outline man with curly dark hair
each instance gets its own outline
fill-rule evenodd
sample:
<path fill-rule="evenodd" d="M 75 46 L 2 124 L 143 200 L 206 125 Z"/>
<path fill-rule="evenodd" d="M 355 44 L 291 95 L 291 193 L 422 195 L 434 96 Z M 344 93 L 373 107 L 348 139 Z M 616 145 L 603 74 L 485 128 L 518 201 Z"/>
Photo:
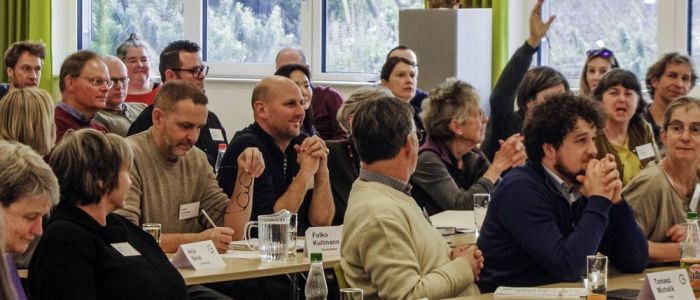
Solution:
<path fill-rule="evenodd" d="M 614 158 L 610 155 L 598 160 L 595 142 L 596 132 L 604 127 L 604 114 L 598 104 L 589 99 L 568 94 L 555 95 L 529 111 L 524 124 L 524 140 L 528 158 L 526 165 L 515 169 L 505 176 L 495 191 L 477 242 L 479 248 L 483 250 L 486 263 L 478 283 L 482 292 L 491 292 L 499 286 L 534 286 L 563 281 L 578 281 L 586 266 L 586 256 L 599 252 L 608 256 L 612 265 L 623 272 L 642 272 L 647 265 L 647 243 L 635 221 L 632 210 L 621 196 L 621 183 Z"/>

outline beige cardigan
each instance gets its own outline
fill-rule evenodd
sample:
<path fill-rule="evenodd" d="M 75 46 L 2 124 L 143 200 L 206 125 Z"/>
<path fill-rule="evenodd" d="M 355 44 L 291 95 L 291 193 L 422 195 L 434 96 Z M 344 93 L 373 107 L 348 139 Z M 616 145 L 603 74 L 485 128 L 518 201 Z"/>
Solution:
<path fill-rule="evenodd" d="M 463 258 L 450 260 L 450 250 L 443 238 L 428 222 L 413 199 L 405 194 L 381 183 L 356 180 L 350 193 L 343 231 L 342 254 L 341 266 L 349 286 L 364 289 L 364 299 L 417 299 L 425 297 L 432 299 L 439 299 L 464 295 L 478 294 L 478 288 L 473 283 L 474 279 L 469 262 Z"/>

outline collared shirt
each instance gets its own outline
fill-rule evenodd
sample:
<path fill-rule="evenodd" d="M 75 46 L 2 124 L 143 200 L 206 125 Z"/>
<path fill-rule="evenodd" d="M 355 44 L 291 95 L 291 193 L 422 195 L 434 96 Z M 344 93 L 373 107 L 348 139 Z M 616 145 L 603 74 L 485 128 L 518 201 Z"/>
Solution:
<path fill-rule="evenodd" d="M 76 119 L 81 121 L 84 122 L 89 123 L 91 119 L 86 116 L 82 113 L 76 109 L 69 105 L 64 102 L 60 102 L 56 105 L 65 111 Z"/>
<path fill-rule="evenodd" d="M 557 183 L 556 187 L 557 187 L 562 196 L 566 197 L 569 204 L 572 204 L 581 196 L 579 190 L 580 186 L 577 184 L 569 185 L 554 172 L 547 167 L 543 164 L 542 166 L 549 176 Z"/>
<path fill-rule="evenodd" d="M 360 170 L 359 177 L 360 180 L 380 183 L 386 185 L 399 191 L 411 197 L 411 193 L 410 193 L 412 186 L 407 182 L 402 181 L 395 178 L 361 168 Z"/>

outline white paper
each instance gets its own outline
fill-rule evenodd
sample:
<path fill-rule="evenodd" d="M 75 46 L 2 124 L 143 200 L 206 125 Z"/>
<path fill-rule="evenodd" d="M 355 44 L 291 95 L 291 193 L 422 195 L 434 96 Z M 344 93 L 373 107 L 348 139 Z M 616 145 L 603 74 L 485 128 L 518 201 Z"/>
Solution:
<path fill-rule="evenodd" d="M 570 298 L 577 299 L 580 297 L 584 297 L 588 294 L 584 288 L 540 288 L 518 287 L 498 287 L 494 293 L 494 296 L 512 296 L 537 299 L 544 298 Z"/>
<path fill-rule="evenodd" d="M 256 251 L 246 251 L 234 250 L 229 250 L 227 253 L 220 255 L 224 258 L 239 259 L 259 259 L 260 257 L 258 252 Z"/>
<path fill-rule="evenodd" d="M 200 211 L 199 206 L 200 208 L 200 203 L 199 201 L 197 202 L 180 205 L 179 216 L 179 220 L 183 220 L 193 218 L 198 216 Z"/>
<path fill-rule="evenodd" d="M 651 143 L 646 143 L 648 144 L 641 145 L 636 147 L 636 152 L 639 159 L 642 160 L 656 156 L 653 147 Z"/>
<path fill-rule="evenodd" d="M 230 249 L 232 250 L 245 251 L 254 251 L 258 245 L 258 240 L 257 238 L 253 238 L 248 240 L 248 241 L 253 249 L 249 248 L 248 245 L 245 240 L 233 241 L 230 244 Z M 304 248 L 304 237 L 299 236 L 297 237 L 296 248 L 298 250 L 303 250 Z"/>
<path fill-rule="evenodd" d="M 221 256 L 217 251 L 216 248 L 211 240 L 204 241 L 180 245 L 174 257 L 170 262 L 177 268 L 193 267 L 196 270 L 210 269 L 211 268 L 225 267 L 226 265 Z"/>
<path fill-rule="evenodd" d="M 213 141 L 219 141 L 224 142 L 224 137 L 221 129 L 214 128 L 210 128 L 210 134 L 212 138 Z"/>
<path fill-rule="evenodd" d="M 691 211 L 696 212 L 699 199 L 700 199 L 700 184 L 696 184 L 695 187 L 693 194 L 691 198 L 690 205 L 689 207 Z"/>
<path fill-rule="evenodd" d="M 122 242 L 124 243 L 112 243 L 111 246 L 124 256 L 128 257 L 129 256 L 140 256 L 141 254 L 127 242 Z"/>

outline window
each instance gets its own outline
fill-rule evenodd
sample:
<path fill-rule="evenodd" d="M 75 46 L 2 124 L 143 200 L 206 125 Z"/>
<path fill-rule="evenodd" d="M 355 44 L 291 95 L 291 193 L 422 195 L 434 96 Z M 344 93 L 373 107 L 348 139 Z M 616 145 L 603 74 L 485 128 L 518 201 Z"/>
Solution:
<path fill-rule="evenodd" d="M 276 52 L 285 46 L 300 47 L 300 16 L 301 0 L 208 0 L 206 8 L 207 13 L 206 40 L 206 61 L 241 63 L 274 63 Z"/>
<path fill-rule="evenodd" d="M 81 7 L 83 21 L 81 30 L 82 36 L 80 48 L 93 50 L 103 55 L 109 54 L 114 55 L 117 47 L 128 38 L 131 33 L 137 33 L 151 45 L 152 49 L 151 58 L 152 64 L 151 71 L 157 71 L 159 51 L 172 41 L 183 39 L 184 35 L 183 27 L 184 23 L 184 0 L 121 1 L 113 0 L 94 0 L 90 1 L 84 0 Z"/>
<path fill-rule="evenodd" d="M 586 51 L 590 49 L 605 47 L 613 51 L 622 68 L 630 70 L 643 80 L 648 66 L 655 61 L 658 53 L 657 44 L 657 4 L 655 0 L 621 0 L 617 1 L 599 0 L 553 0 L 548 2 L 548 13 L 558 16 L 548 35 L 549 43 L 543 43 L 542 50 L 541 64 L 552 66 L 560 71 L 573 83 L 579 79 L 586 57 Z"/>
<path fill-rule="evenodd" d="M 369 0 L 363 1 L 329 0 L 162 0 L 145 1 L 124 0 L 82 0 L 80 49 L 94 49 L 103 54 L 113 54 L 117 46 L 133 32 L 141 34 L 153 47 L 153 70 L 157 70 L 158 53 L 171 41 L 179 39 L 189 39 L 203 46 L 203 59 L 211 66 L 210 77 L 259 77 L 273 73 L 275 54 L 282 48 L 288 46 L 301 48 L 305 51 L 314 79 L 363 81 L 377 77 L 387 51 L 397 44 L 398 9 L 423 8 L 424 0 Z"/>
<path fill-rule="evenodd" d="M 424 8 L 424 0 L 416 0 L 399 1 L 391 0 L 357 1 L 335 0 L 326 0 L 325 5 L 325 29 L 323 33 L 325 38 L 324 65 L 323 71 L 331 73 L 348 73 L 352 72 L 374 74 L 378 74 L 385 60 L 385 56 L 389 50 L 398 44 L 398 17 L 400 9 L 417 8 Z"/>
<path fill-rule="evenodd" d="M 689 2 L 692 8 L 691 12 L 692 16 L 691 27 L 690 43 L 691 47 L 691 52 L 693 60 L 696 64 L 696 72 L 697 70 L 698 64 L 700 61 L 700 0 L 693 0 Z"/>

